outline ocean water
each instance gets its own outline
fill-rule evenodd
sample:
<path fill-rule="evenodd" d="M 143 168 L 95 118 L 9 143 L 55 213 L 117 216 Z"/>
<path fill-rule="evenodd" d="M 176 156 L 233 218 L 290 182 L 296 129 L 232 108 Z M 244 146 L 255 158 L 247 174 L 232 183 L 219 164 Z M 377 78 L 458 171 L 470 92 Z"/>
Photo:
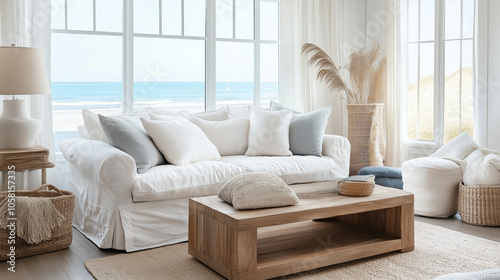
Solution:
<path fill-rule="evenodd" d="M 52 98 L 53 110 L 80 110 L 83 108 L 93 109 L 120 108 L 122 105 L 122 82 L 52 82 Z M 149 83 L 136 82 L 134 85 L 134 107 L 141 108 L 149 106 L 158 107 L 203 107 L 205 98 L 205 82 L 147 82 Z M 216 85 L 216 101 L 218 105 L 243 104 L 253 104 L 253 96 L 254 86 L 252 82 L 218 82 Z M 277 99 L 278 95 L 278 83 L 274 82 L 263 82 L 261 85 L 261 100 Z"/>

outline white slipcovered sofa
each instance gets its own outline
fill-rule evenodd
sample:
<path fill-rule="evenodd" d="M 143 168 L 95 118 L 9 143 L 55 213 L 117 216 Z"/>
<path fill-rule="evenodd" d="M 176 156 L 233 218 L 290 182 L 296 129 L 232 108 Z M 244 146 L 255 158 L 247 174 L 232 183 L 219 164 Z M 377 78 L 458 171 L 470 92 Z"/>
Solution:
<path fill-rule="evenodd" d="M 74 218 L 74 226 L 96 244 L 99 248 L 111 248 L 129 251 L 133 251 L 186 241 L 188 232 L 188 198 L 198 196 L 215 195 L 224 182 L 235 175 L 247 172 L 268 172 L 278 175 L 288 184 L 294 184 L 335 180 L 349 175 L 350 144 L 346 138 L 334 135 L 325 135 L 322 146 L 322 156 L 248 156 L 242 155 L 224 156 L 218 161 L 204 161 L 178 166 L 166 164 L 153 167 L 138 175 L 136 163 L 130 155 L 105 142 L 81 138 L 67 139 L 60 144 L 60 149 L 68 163 L 68 172 L 64 188 L 76 194 L 76 204 Z"/>

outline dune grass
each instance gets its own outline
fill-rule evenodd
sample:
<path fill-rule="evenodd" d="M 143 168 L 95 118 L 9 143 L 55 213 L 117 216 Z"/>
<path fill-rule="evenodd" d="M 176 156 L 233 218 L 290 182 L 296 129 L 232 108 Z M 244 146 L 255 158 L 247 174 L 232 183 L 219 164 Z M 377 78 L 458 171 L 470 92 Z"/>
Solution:
<path fill-rule="evenodd" d="M 473 137 L 474 106 L 473 99 L 472 76 L 472 67 L 467 67 L 462 69 L 462 78 L 459 70 L 446 77 L 445 81 L 444 120 L 443 131 L 438 131 L 439 137 L 443 137 L 445 143 L 452 139 L 460 133 L 466 131 Z M 420 95 L 417 97 L 417 83 L 408 86 L 408 137 L 411 139 L 430 140 L 434 139 L 434 76 L 426 76 L 419 81 L 420 91 Z M 460 95 L 460 83 L 462 87 Z M 418 124 L 418 136 L 417 133 L 417 122 Z"/>

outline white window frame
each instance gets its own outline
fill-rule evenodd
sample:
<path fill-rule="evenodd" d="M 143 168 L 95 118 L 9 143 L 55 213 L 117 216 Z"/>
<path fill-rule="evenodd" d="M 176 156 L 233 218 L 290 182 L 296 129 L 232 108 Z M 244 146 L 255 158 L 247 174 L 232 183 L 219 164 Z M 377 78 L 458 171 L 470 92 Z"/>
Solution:
<path fill-rule="evenodd" d="M 123 75 L 122 79 L 123 87 L 123 101 L 122 106 L 124 114 L 131 113 L 134 109 L 134 78 L 133 74 L 134 42 L 134 37 L 163 38 L 190 40 L 201 40 L 205 41 L 205 111 L 216 110 L 216 42 L 219 41 L 254 43 L 254 106 L 260 107 L 260 48 L 261 44 L 277 44 L 279 49 L 279 37 L 276 41 L 260 39 L 260 2 L 274 2 L 279 4 L 279 0 L 253 0 L 254 4 L 254 39 L 235 39 L 235 9 L 233 9 L 233 38 L 216 38 L 216 9 L 215 0 L 206 0 L 205 37 L 184 36 L 184 0 L 181 0 L 181 35 L 166 35 L 162 34 L 162 0 L 156 0 L 159 1 L 159 34 L 146 34 L 134 33 L 133 4 L 133 0 L 123 0 L 123 28 L 122 32 L 105 32 L 96 30 L 96 1 L 93 0 L 93 31 L 74 30 L 68 29 L 68 17 L 67 0 L 65 0 L 65 29 L 52 29 L 51 33 L 94 35 L 123 36 Z M 236 0 L 233 0 L 233 7 L 235 6 Z M 278 79 L 278 92 L 280 82 Z"/>
<path fill-rule="evenodd" d="M 462 25 L 460 30 L 461 32 L 459 39 L 447 39 L 444 37 L 445 31 L 445 25 L 444 21 L 445 17 L 445 1 L 435 1 L 435 12 L 434 10 L 435 22 L 434 37 L 433 41 L 421 41 L 419 36 L 418 41 L 407 42 L 407 45 L 414 43 L 419 43 L 418 56 L 420 57 L 420 43 L 434 42 L 434 95 L 434 107 L 433 140 L 413 139 L 408 139 L 409 157 L 410 159 L 415 157 L 428 156 L 444 144 L 444 127 L 445 83 L 445 41 L 460 41 L 460 54 L 462 54 L 462 40 L 471 40 L 462 38 Z M 474 31 L 476 28 L 476 21 L 478 0 L 475 0 L 474 27 Z M 476 133 L 477 119 L 477 106 L 475 105 L 475 111 L 474 130 Z M 472 37 L 473 45 L 473 52 L 476 53 L 475 42 L 476 38 L 475 30 Z M 477 104 L 476 89 L 474 86 L 473 89 L 474 103 Z M 420 16 L 421 10 L 419 6 L 419 18 L 418 31 L 420 34 Z M 461 9 L 460 24 L 463 25 L 463 13 Z M 473 57 L 473 70 L 476 67 L 475 58 L 475 54 Z M 418 136 L 418 114 L 417 112 L 417 138 Z M 420 70 L 420 59 L 418 60 L 418 66 Z M 461 0 L 461 7 L 463 7 L 463 0 Z M 418 71 L 418 76 L 420 80 L 420 71 Z M 461 64 L 462 66 L 462 56 L 460 56 Z M 473 83 L 475 83 L 475 77 L 473 77 Z M 460 66 L 460 73 L 463 71 Z"/>

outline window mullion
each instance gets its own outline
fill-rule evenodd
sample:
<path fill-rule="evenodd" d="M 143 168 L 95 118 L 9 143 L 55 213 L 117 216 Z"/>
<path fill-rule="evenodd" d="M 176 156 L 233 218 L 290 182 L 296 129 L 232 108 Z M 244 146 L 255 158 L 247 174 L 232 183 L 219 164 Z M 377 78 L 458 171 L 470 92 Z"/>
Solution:
<path fill-rule="evenodd" d="M 232 25 L 233 32 L 232 33 L 232 38 L 235 39 L 236 39 L 236 0 L 233 0 L 232 5 L 233 10 L 232 11 L 233 20 Z"/>
<path fill-rule="evenodd" d="M 435 8 L 435 44 L 434 48 L 435 52 L 435 66 L 434 70 L 435 74 L 434 85 L 434 136 L 434 140 L 439 146 L 443 145 L 444 137 L 444 71 L 444 63 L 445 59 L 444 46 L 444 1 L 436 1 Z"/>
<path fill-rule="evenodd" d="M 420 117 L 420 78 L 421 80 L 420 71 L 421 66 L 420 56 L 420 52 L 421 46 L 420 37 L 421 11 L 420 0 L 418 5 L 419 11 L 418 15 L 417 32 L 417 63 L 418 67 L 417 72 L 417 90 L 416 92 L 417 96 L 417 100 L 416 121 L 416 138 L 420 140 L 420 123 L 419 125 Z M 409 16 L 409 12 L 408 10 L 408 14 Z"/>
<path fill-rule="evenodd" d="M 461 0 L 460 5 L 460 37 L 460 52 L 459 50 L 460 58 L 460 71 L 459 98 L 459 111 L 460 109 L 459 118 L 459 131 L 461 134 L 462 130 L 462 117 L 463 119 L 462 112 L 462 77 L 463 57 L 463 47 L 462 49 L 463 43 L 463 5 L 463 0 Z"/>
<path fill-rule="evenodd" d="M 162 8 L 163 10 L 162 3 L 163 5 L 162 1 L 163 2 L 162 0 L 158 0 L 159 2 L 159 35 L 162 35 L 163 31 L 162 29 L 163 21 L 162 23 L 163 19 L 163 13 Z"/>
<path fill-rule="evenodd" d="M 65 16 L 65 30 L 68 30 L 68 2 L 69 1 L 65 0 L 65 6 L 64 10 Z"/>
<path fill-rule="evenodd" d="M 254 1 L 254 58 L 254 106 L 260 107 L 260 0 Z"/>
<path fill-rule="evenodd" d="M 184 26 L 185 28 L 184 19 L 185 19 L 184 14 L 184 0 L 181 0 L 181 36 L 184 36 Z M 208 17 L 208 13 L 207 15 L 206 20 L 207 22 Z M 210 3 L 210 1 L 207 1 L 207 3 Z M 207 6 L 208 8 L 208 5 Z M 206 29 L 207 31 L 207 28 Z M 207 37 L 207 34 L 206 35 Z"/>
<path fill-rule="evenodd" d="M 93 0 L 93 31 L 94 31 L 98 30 L 96 28 L 96 0 Z"/>
<path fill-rule="evenodd" d="M 205 59 L 205 110 L 216 110 L 216 28 L 216 8 L 215 1 L 206 1 L 206 24 L 205 33 L 206 39 L 205 52 L 206 50 Z"/>
<path fill-rule="evenodd" d="M 133 29 L 133 0 L 123 0 L 123 18 L 124 22 L 123 27 L 123 112 L 126 114 L 133 112 L 133 82 L 134 78 L 133 73 Z"/>

